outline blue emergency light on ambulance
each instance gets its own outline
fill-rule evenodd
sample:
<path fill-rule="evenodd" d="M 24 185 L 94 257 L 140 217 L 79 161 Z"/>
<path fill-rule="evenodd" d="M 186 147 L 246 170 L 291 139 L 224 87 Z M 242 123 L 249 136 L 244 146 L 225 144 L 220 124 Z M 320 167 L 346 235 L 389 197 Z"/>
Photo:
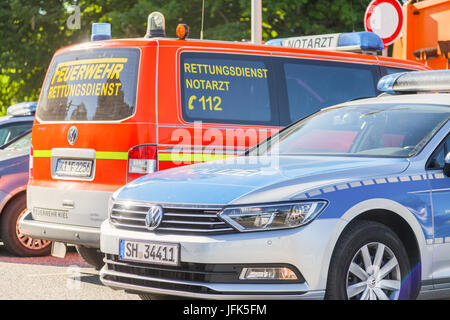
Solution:
<path fill-rule="evenodd" d="M 377 51 L 385 49 L 381 38 L 374 33 L 364 31 L 362 32 L 340 33 L 332 34 L 316 35 L 273 39 L 266 42 L 267 45 L 307 49 L 320 49 L 340 51 L 349 51 L 353 52 L 368 51 Z"/>
<path fill-rule="evenodd" d="M 93 23 L 92 26 L 92 30 L 91 41 L 95 41 L 110 40 L 111 38 L 111 24 L 107 23 Z"/>

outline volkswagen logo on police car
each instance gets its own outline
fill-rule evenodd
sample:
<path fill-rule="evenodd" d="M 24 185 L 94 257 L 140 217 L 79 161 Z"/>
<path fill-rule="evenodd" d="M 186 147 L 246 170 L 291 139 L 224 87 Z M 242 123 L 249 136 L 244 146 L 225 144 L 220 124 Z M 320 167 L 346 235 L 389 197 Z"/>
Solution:
<path fill-rule="evenodd" d="M 78 137 L 78 131 L 76 127 L 74 126 L 73 126 L 69 129 L 67 139 L 70 145 L 74 145 Z"/>
<path fill-rule="evenodd" d="M 145 220 L 145 224 L 148 230 L 152 230 L 156 229 L 159 225 L 162 219 L 163 215 L 163 208 L 160 206 L 155 205 L 157 206 L 151 206 L 148 211 Z"/>

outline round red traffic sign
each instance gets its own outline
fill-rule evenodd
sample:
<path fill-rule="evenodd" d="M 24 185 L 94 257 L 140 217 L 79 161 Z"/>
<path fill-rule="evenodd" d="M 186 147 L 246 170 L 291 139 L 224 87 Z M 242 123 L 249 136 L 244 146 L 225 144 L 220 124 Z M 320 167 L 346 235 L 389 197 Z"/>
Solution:
<path fill-rule="evenodd" d="M 373 32 L 381 37 L 385 46 L 386 47 L 395 41 L 401 33 L 403 25 L 403 12 L 401 6 L 397 0 L 373 0 L 366 9 L 364 22 L 366 31 Z"/>

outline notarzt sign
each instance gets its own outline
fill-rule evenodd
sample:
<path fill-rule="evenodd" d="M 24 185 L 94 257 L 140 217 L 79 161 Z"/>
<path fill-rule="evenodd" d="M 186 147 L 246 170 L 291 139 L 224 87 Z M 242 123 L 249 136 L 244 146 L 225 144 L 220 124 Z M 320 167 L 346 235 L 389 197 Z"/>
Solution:
<path fill-rule="evenodd" d="M 334 48 L 338 46 L 339 34 L 327 34 L 325 35 L 306 36 L 298 37 L 294 37 L 283 40 L 283 46 L 288 47 L 294 48 L 313 49 L 323 49 Z"/>

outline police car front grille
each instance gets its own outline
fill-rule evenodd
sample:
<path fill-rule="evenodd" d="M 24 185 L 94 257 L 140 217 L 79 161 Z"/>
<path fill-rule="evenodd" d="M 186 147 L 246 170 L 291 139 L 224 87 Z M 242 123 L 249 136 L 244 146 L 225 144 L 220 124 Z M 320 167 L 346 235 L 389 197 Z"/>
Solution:
<path fill-rule="evenodd" d="M 163 205 L 163 217 L 161 223 L 154 232 L 186 233 L 191 234 L 215 234 L 235 232 L 236 231 L 218 217 L 221 208 L 213 207 L 186 207 L 171 205 Z M 115 203 L 111 211 L 110 218 L 111 224 L 118 228 L 142 231 L 146 231 L 145 218 L 151 205 Z"/>
<path fill-rule="evenodd" d="M 123 261 L 116 255 L 107 254 L 104 260 L 107 266 L 108 270 L 119 272 L 126 274 L 131 274 L 156 279 L 200 282 L 207 283 L 239 283 L 239 276 L 242 270 L 242 266 L 230 264 L 206 264 L 181 262 L 179 266 L 171 266 L 143 263 L 128 261 Z"/>

